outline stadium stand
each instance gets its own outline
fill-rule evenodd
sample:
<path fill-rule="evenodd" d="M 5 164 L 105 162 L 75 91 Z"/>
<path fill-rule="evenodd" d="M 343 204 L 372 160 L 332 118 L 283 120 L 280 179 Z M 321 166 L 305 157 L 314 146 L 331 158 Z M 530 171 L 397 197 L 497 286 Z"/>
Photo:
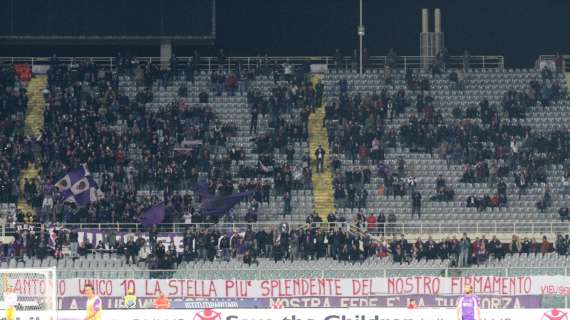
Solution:
<path fill-rule="evenodd" d="M 42 267 L 55 266 L 64 271 L 75 271 L 79 268 L 97 269 L 156 270 L 193 269 L 210 268 L 203 263 L 214 262 L 222 268 L 228 264 L 232 266 L 244 264 L 251 268 L 269 266 L 276 268 L 295 261 L 296 267 L 308 267 L 331 263 L 331 259 L 339 262 L 339 267 L 356 264 L 371 267 L 385 268 L 395 264 L 411 268 L 440 268 L 473 266 L 495 268 L 522 267 L 544 267 L 543 272 L 548 273 L 550 268 L 560 268 L 566 266 L 570 245 L 569 237 L 560 235 L 553 241 L 549 241 L 545 235 L 540 243 L 534 238 L 513 236 L 510 242 L 502 242 L 494 236 L 490 240 L 483 236 L 472 239 L 465 233 L 460 239 L 454 236 L 439 240 L 429 238 L 424 241 L 420 238 L 407 240 L 404 235 L 384 238 L 376 241 L 365 235 L 358 235 L 347 231 L 344 225 L 338 225 L 338 229 L 323 225 L 319 226 L 291 228 L 287 223 L 278 227 L 254 229 L 251 224 L 241 231 L 228 228 L 189 228 L 179 234 L 182 238 L 180 243 L 174 242 L 172 235 L 165 237 L 154 228 L 149 232 L 138 232 L 120 233 L 112 229 L 99 231 L 100 236 L 86 236 L 85 232 L 61 227 L 33 229 L 21 229 L 15 233 L 14 242 L 1 244 L 2 267 Z"/>
<path fill-rule="evenodd" d="M 509 245 L 492 245 L 480 238 L 463 243 L 454 238 L 410 244 L 384 239 L 432 222 L 449 221 L 495 225 L 495 233 L 503 231 L 496 224 L 555 222 L 565 206 L 568 148 L 564 123 L 570 117 L 563 73 L 531 69 L 447 69 L 427 71 L 394 67 L 370 68 L 363 76 L 347 70 L 333 70 L 319 78 L 311 78 L 304 66 L 274 65 L 262 61 L 257 68 L 226 65 L 220 60 L 216 69 L 201 70 L 191 62 L 172 61 L 169 69 L 133 58 L 120 61 L 115 70 L 83 59 L 64 63 L 54 56 L 50 61 L 43 107 L 37 108 L 38 88 L 34 86 L 34 110 L 26 112 L 26 92 L 23 88 L 2 96 L 7 102 L 4 140 L 13 139 L 20 153 L 4 153 L 3 175 L 12 183 L 3 186 L 3 210 L 12 215 L 18 198 L 24 199 L 30 210 L 16 210 L 17 223 L 134 223 L 150 205 L 164 200 L 169 212 L 166 222 L 213 225 L 218 222 L 272 222 L 271 233 L 251 229 L 214 231 L 210 227 L 192 231 L 198 245 L 174 249 L 141 240 L 119 244 L 108 236 L 107 243 L 82 244 L 74 227 L 66 231 L 18 231 L 13 242 L 3 245 L 4 265 L 113 268 L 125 266 L 127 258 L 143 256 L 150 269 L 197 268 L 196 260 L 228 261 L 253 265 L 289 260 L 320 261 L 324 258 L 371 264 L 398 263 L 415 266 L 520 265 L 542 266 L 533 259 L 500 258 L 518 253 L 548 257 L 547 263 L 563 265 L 567 254 L 569 237 L 542 241 L 513 239 Z M 84 207 L 64 202 L 55 185 L 59 178 L 86 162 L 105 197 Z M 221 218 L 201 216 L 200 198 L 193 190 L 198 181 L 206 181 L 211 194 L 225 196 L 237 191 L 251 191 L 251 196 Z M 27 81 L 15 81 L 9 65 L 3 69 L 4 87 L 18 88 Z M 37 177 L 28 179 L 19 172 L 32 162 L 38 165 Z M 324 144 L 326 157 L 322 172 L 317 172 L 317 147 Z M 342 223 L 343 231 L 317 225 L 324 221 Z M 24 121 L 43 109 L 43 121 Z M 112 259 L 93 259 L 93 254 L 111 254 Z M 17 177 L 24 181 L 20 193 Z M 275 227 L 279 220 L 291 223 Z M 25 122 L 31 130 L 22 133 Z"/>
<path fill-rule="evenodd" d="M 393 213 L 397 221 L 415 222 L 421 218 L 421 222 L 449 220 L 459 217 L 466 221 L 521 222 L 549 221 L 559 218 L 558 210 L 565 206 L 562 183 L 567 178 L 567 152 L 565 123 L 568 119 L 568 101 L 565 97 L 565 79 L 562 73 L 541 72 L 537 70 L 475 70 L 460 76 L 458 85 L 451 80 L 459 71 L 452 70 L 442 73 L 391 71 L 388 79 L 383 70 L 360 75 L 352 73 L 334 72 L 325 76 L 325 95 L 328 100 L 327 125 L 332 137 L 335 178 L 335 191 L 340 214 L 358 215 L 358 219 L 363 222 L 368 214 L 378 215 L 382 211 L 386 217 Z"/>
<path fill-rule="evenodd" d="M 32 141 L 24 135 L 24 119 L 28 104 L 28 99 L 26 87 L 21 85 L 22 81 L 19 81 L 19 74 L 14 65 L 2 65 L 0 69 L 0 145 L 2 149 L 0 153 L 0 221 L 4 223 L 15 221 L 15 211 L 19 193 L 18 186 L 18 180 L 21 170 L 25 169 L 33 158 L 32 149 Z"/>
<path fill-rule="evenodd" d="M 49 81 L 45 114 L 46 129 L 42 133 L 42 180 L 33 183 L 38 197 L 56 199 L 53 206 L 41 207 L 35 220 L 40 222 L 55 221 L 78 222 L 111 221 L 132 222 L 145 205 L 133 208 L 134 199 L 151 201 L 152 196 L 163 198 L 175 207 L 171 222 L 200 222 L 199 211 L 195 211 L 191 188 L 201 177 L 208 178 L 211 191 L 229 192 L 233 189 L 253 191 L 252 203 L 243 203 L 229 219 L 243 219 L 248 213 L 256 219 L 271 220 L 287 211 L 298 219 L 311 211 L 312 199 L 310 184 L 310 170 L 307 165 L 306 125 L 312 90 L 302 76 L 298 81 L 271 80 L 267 75 L 214 72 L 210 74 L 183 75 L 177 71 L 162 72 L 154 65 L 148 64 L 120 69 L 121 75 L 88 63 L 62 65 L 54 58 L 48 77 Z M 98 182 L 106 198 L 86 209 L 64 204 L 57 199 L 53 185 L 67 171 L 86 161 Z M 286 211 L 283 196 L 294 205 Z M 73 143 L 76 137 L 87 143 Z M 41 200 L 32 205 L 38 210 Z M 207 97 L 207 102 L 201 101 L 201 97 Z"/>

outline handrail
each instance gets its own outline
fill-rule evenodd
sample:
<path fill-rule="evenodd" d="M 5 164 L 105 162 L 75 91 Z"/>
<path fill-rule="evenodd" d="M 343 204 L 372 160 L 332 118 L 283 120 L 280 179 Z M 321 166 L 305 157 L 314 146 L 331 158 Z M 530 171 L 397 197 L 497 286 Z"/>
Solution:
<path fill-rule="evenodd" d="M 223 231 L 234 231 L 245 230 L 249 227 L 254 231 L 278 228 L 285 224 L 291 229 L 306 228 L 342 228 L 343 230 L 350 231 L 350 224 L 345 222 L 330 223 L 326 222 L 315 223 L 295 222 L 290 222 L 284 221 L 282 222 L 259 222 L 255 223 L 239 222 L 201 223 L 169 223 L 157 225 L 157 230 L 161 232 L 183 232 L 186 228 L 209 229 Z M 80 230 L 93 230 L 102 231 L 109 230 L 131 232 L 144 232 L 149 230 L 138 223 L 63 223 L 45 224 L 35 223 L 33 224 L 24 224 L 2 225 L 2 229 L 5 234 L 9 234 L 15 231 L 28 228 L 33 226 L 35 230 L 42 227 L 49 229 L 55 228 L 57 229 Z"/>
<path fill-rule="evenodd" d="M 567 71 L 565 72 L 570 72 L 570 54 L 563 54 L 559 56 L 562 58 L 562 70 Z M 539 67 L 541 62 L 548 61 L 554 61 L 556 57 L 556 55 L 540 55 L 538 59 L 537 58 L 536 66 L 537 70 Z"/>
<path fill-rule="evenodd" d="M 457 221 L 459 222 L 432 222 L 410 223 L 385 223 L 383 229 L 376 228 L 372 228 L 372 231 L 377 233 L 392 234 L 396 233 L 411 234 L 450 234 L 450 235 L 466 233 L 471 234 L 528 234 L 532 235 L 541 234 L 547 234 L 570 233 L 570 222 L 553 221 L 545 222 L 520 222 L 516 221 L 510 222 L 483 221 L 471 222 Z"/>
<path fill-rule="evenodd" d="M 328 266 L 326 270 L 316 270 L 313 268 L 307 268 L 307 266 L 293 264 L 289 263 L 286 267 L 273 267 L 269 265 L 263 265 L 263 271 L 320 271 L 325 272 L 330 271 L 334 272 L 341 271 L 347 271 L 347 268 L 335 267 L 336 261 Z M 506 273 L 511 273 L 518 270 L 532 270 L 549 271 L 563 270 L 560 275 L 566 276 L 565 272 L 570 269 L 570 267 L 565 266 L 557 267 L 501 267 L 485 266 L 485 270 L 502 270 Z M 477 270 L 472 268 L 428 267 L 406 267 L 407 270 L 432 271 L 454 271 L 445 273 L 446 276 L 457 274 L 463 271 L 470 271 Z M 357 271 L 383 270 L 390 271 L 402 271 L 402 268 L 391 267 L 383 264 L 373 265 L 368 265 L 357 262 L 348 262 L 345 264 L 353 264 L 358 267 Z M 196 271 L 201 269 L 199 267 L 194 269 L 126 269 L 121 271 L 138 273 L 145 272 L 167 272 L 171 273 L 174 271 Z M 232 265 L 232 271 L 259 271 L 257 269 L 250 267 L 246 264 L 241 265 Z M 220 261 L 203 263 L 199 262 L 195 263 L 196 267 L 202 265 L 205 269 L 212 270 L 208 266 L 211 264 L 226 264 L 226 262 Z M 116 269 L 96 268 L 90 268 L 88 272 L 108 272 L 117 271 Z M 75 270 L 65 269 L 63 270 L 58 270 L 58 272 L 72 272 Z M 82 272 L 85 270 L 77 270 Z M 337 263 L 342 265 L 342 262 Z"/>
<path fill-rule="evenodd" d="M 242 69 L 249 70 L 264 65 L 271 67 L 276 64 L 280 65 L 287 64 L 295 66 L 301 66 L 307 63 L 316 64 L 325 64 L 327 67 L 339 70 L 355 70 L 356 61 L 351 57 L 346 56 L 342 57 L 343 62 L 341 66 L 336 67 L 336 58 L 331 56 L 276 56 L 268 57 L 258 56 L 254 57 L 250 56 L 237 56 L 235 57 L 227 57 L 222 66 L 225 71 L 234 70 L 239 64 Z M 469 60 L 471 68 L 487 69 L 504 69 L 504 57 L 499 55 L 479 56 L 471 56 Z M 424 68 L 433 61 L 436 57 L 404 56 L 396 56 L 395 63 L 396 68 L 405 69 L 420 69 Z M 90 61 L 102 67 L 115 68 L 118 60 L 114 57 L 58 57 L 59 63 L 69 63 L 73 61 L 79 62 L 84 61 Z M 0 57 L 0 63 L 42 65 L 49 64 L 51 57 Z M 386 64 L 386 56 L 372 56 L 367 59 L 365 69 L 383 69 Z M 217 57 L 201 57 L 199 65 L 200 69 L 210 71 L 214 70 L 218 66 Z M 459 69 L 463 68 L 463 56 L 449 56 L 448 63 L 448 67 Z M 163 63 L 168 62 L 160 57 L 135 57 L 138 62 Z M 187 63 L 192 61 L 194 57 L 177 57 L 177 61 Z"/>
<path fill-rule="evenodd" d="M 365 225 L 359 228 L 353 223 L 346 222 L 342 223 L 313 223 L 309 225 L 303 221 L 285 221 L 281 222 L 262 222 L 252 223 L 238 222 L 202 223 L 170 223 L 158 225 L 160 231 L 171 232 L 183 232 L 187 227 L 208 228 L 219 230 L 243 230 L 250 226 L 253 231 L 280 227 L 282 223 L 287 223 L 290 228 L 306 228 L 311 227 L 332 228 L 342 228 L 347 231 L 362 235 L 366 233 L 373 235 L 390 235 L 394 234 L 419 235 L 459 235 L 465 232 L 471 235 L 515 234 L 520 235 L 529 235 L 533 236 L 540 235 L 570 234 L 570 222 L 551 221 L 547 222 L 510 222 L 512 223 L 489 221 L 482 221 L 469 223 L 459 222 L 424 222 L 416 223 L 398 222 L 394 223 L 388 222 L 381 226 L 378 222 L 375 227 Z M 51 225 L 44 225 L 49 228 L 84 229 L 107 230 L 140 232 L 147 230 L 138 223 L 56 223 Z M 1 227 L 2 236 L 8 235 L 25 226 L 31 226 L 24 224 L 8 224 Z M 43 224 L 32 224 L 35 228 L 39 228 Z"/>

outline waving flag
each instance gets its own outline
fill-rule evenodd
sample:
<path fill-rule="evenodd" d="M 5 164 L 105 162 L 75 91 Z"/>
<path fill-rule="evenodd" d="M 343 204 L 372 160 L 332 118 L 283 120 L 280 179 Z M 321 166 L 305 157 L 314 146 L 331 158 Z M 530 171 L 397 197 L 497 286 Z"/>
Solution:
<path fill-rule="evenodd" d="M 85 205 L 103 198 L 104 196 L 102 192 L 98 187 L 95 181 L 85 165 L 81 165 L 83 166 L 71 171 L 56 183 L 55 186 L 62 194 L 64 202 L 71 202 L 80 205 Z"/>
<path fill-rule="evenodd" d="M 238 203 L 244 198 L 250 196 L 253 192 L 244 192 L 236 193 L 226 196 L 216 196 L 209 193 L 207 183 L 198 183 L 193 187 L 193 191 L 200 196 L 201 200 L 201 212 L 203 215 L 214 216 L 222 216 L 226 214 Z"/>
<path fill-rule="evenodd" d="M 160 203 L 145 211 L 140 219 L 141 224 L 146 228 L 151 227 L 154 225 L 157 225 L 163 222 L 164 219 L 166 214 L 164 203 Z"/>

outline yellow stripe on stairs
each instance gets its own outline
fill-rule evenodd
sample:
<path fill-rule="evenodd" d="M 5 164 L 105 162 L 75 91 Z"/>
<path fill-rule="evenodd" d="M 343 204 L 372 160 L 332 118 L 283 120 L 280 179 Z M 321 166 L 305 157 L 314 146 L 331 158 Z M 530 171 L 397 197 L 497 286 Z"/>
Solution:
<path fill-rule="evenodd" d="M 36 139 L 41 134 L 41 130 L 43 130 L 44 124 L 44 114 L 45 102 L 42 91 L 47 87 L 47 76 L 43 75 L 38 75 L 33 77 L 28 84 L 28 106 L 25 119 L 25 134 L 30 136 Z"/>
<path fill-rule="evenodd" d="M 45 103 L 42 92 L 47 86 L 47 76 L 43 75 L 37 75 L 30 80 L 27 87 L 28 103 L 25 119 L 25 134 L 33 139 L 37 139 L 40 135 L 44 127 L 44 113 Z M 34 163 L 28 165 L 28 168 L 22 170 L 19 177 L 20 197 L 17 204 L 17 209 L 18 209 L 25 213 L 34 211 L 30 203 L 29 204 L 23 196 L 25 181 L 39 177 L 39 172 Z"/>
<path fill-rule="evenodd" d="M 565 77 L 566 83 L 567 93 L 570 94 L 570 72 L 565 72 Z"/>
<path fill-rule="evenodd" d="M 312 177 L 314 200 L 314 206 L 315 210 L 324 221 L 326 221 L 326 216 L 331 212 L 335 211 L 333 191 L 332 180 L 332 173 L 329 156 L 330 156 L 328 133 L 326 129 L 323 125 L 323 120 L 325 116 L 324 106 L 320 105 L 309 117 L 308 123 L 309 139 L 309 150 L 312 161 Z M 320 144 L 326 153 L 324 161 L 324 169 L 322 173 L 317 172 L 315 152 Z M 313 75 L 312 80 L 313 87 L 320 79 L 320 75 Z"/>

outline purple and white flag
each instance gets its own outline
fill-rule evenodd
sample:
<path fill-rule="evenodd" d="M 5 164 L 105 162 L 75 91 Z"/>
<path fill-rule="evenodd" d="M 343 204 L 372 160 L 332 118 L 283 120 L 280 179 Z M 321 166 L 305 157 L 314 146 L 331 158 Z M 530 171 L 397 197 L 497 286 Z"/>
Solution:
<path fill-rule="evenodd" d="M 81 165 L 83 166 L 71 171 L 56 183 L 55 186 L 60 191 L 65 202 L 71 202 L 80 205 L 85 205 L 103 198 L 105 197 L 85 165 Z"/>

